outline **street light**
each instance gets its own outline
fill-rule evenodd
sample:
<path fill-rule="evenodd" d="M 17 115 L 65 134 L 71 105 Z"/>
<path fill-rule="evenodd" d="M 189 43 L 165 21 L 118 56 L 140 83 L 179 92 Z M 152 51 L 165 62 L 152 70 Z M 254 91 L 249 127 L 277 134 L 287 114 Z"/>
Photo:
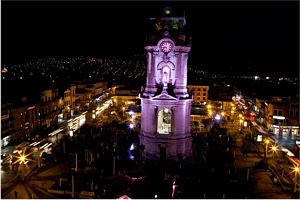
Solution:
<path fill-rule="evenodd" d="M 272 153 L 272 157 L 274 161 L 274 156 L 276 151 L 278 150 L 276 145 L 272 145 L 271 149 Z"/>
<path fill-rule="evenodd" d="M 267 155 L 268 145 L 270 142 L 270 140 L 266 139 L 265 140 L 265 156 L 264 156 L 266 161 L 267 158 Z"/>
<path fill-rule="evenodd" d="M 291 169 L 293 169 L 291 173 L 294 173 L 294 192 L 298 191 L 297 190 L 298 174 L 300 174 L 300 168 L 297 166 L 295 166 Z"/>
<path fill-rule="evenodd" d="M 30 161 L 34 161 L 28 158 L 32 153 L 32 152 L 28 154 L 26 154 L 26 148 L 27 150 L 26 146 L 25 149 L 21 151 L 18 151 L 19 156 L 18 154 L 18 156 L 14 156 L 18 159 L 13 163 L 12 163 L 13 165 L 17 163 L 21 164 L 20 165 L 21 171 L 22 178 L 24 181 L 24 164 L 27 168 L 28 167 L 27 164 Z"/>

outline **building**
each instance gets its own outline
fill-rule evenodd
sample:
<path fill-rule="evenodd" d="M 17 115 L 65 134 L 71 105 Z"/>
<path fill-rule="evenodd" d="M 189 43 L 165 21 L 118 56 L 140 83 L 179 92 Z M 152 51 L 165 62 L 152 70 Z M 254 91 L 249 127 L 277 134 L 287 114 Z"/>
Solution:
<path fill-rule="evenodd" d="M 96 82 L 98 83 L 83 84 L 77 85 L 76 92 L 76 106 L 78 110 L 86 110 L 91 106 L 95 104 L 94 100 L 101 96 L 107 89 L 107 82 Z"/>
<path fill-rule="evenodd" d="M 40 108 L 40 112 L 39 114 L 41 129 L 47 129 L 51 127 L 54 127 L 58 125 L 58 115 L 60 114 L 63 107 L 63 102 L 61 98 L 59 97 L 58 93 L 58 89 L 46 89 L 41 91 L 40 100 L 40 105 L 39 103 Z"/>
<path fill-rule="evenodd" d="M 30 139 L 34 138 L 38 133 L 40 126 L 40 122 L 38 112 L 39 114 L 39 108 L 38 104 L 28 104 L 24 102 L 24 103 L 17 106 L 12 104 L 7 103 L 2 105 L 1 108 L 1 145 L 4 146 L 8 145 L 10 143 L 19 142 Z"/>
<path fill-rule="evenodd" d="M 258 112 L 260 121 L 264 123 L 266 127 L 270 129 L 276 135 L 280 134 L 285 135 L 299 135 L 299 99 L 293 99 L 281 97 L 272 97 L 272 99 L 266 100 L 262 100 L 256 99 L 256 109 Z"/>
<path fill-rule="evenodd" d="M 187 90 L 187 66 L 188 54 L 191 48 L 185 37 L 181 37 L 183 33 L 183 29 L 177 32 L 172 29 L 168 29 L 168 26 L 163 26 L 161 31 L 160 40 L 156 40 L 149 44 L 145 47 L 147 54 L 147 70 L 146 87 L 142 90 L 140 95 L 142 111 L 141 118 L 140 144 L 144 146 L 143 156 L 147 159 L 154 160 L 180 160 L 190 157 L 192 153 L 192 139 L 190 129 L 190 116 L 192 101 L 193 101 Z M 170 21 L 175 20 L 175 16 L 165 16 L 159 20 L 171 25 Z M 185 23 L 185 19 L 179 22 Z M 180 32 L 181 36 L 175 34 Z M 185 27 L 182 23 L 180 27 Z"/>
<path fill-rule="evenodd" d="M 11 142 L 13 141 L 13 138 L 18 137 L 17 131 L 14 128 L 14 120 L 12 112 L 12 105 L 8 103 L 3 103 L 2 101 L 1 108 L 1 147 L 5 147 L 6 146 Z"/>
<path fill-rule="evenodd" d="M 208 100 L 208 96 L 209 86 L 192 85 L 188 85 L 187 88 L 188 86 L 188 92 L 193 93 L 193 104 L 202 104 L 204 103 L 205 105 Z"/>
<path fill-rule="evenodd" d="M 128 105 L 131 105 L 136 103 L 138 99 L 139 91 L 138 89 L 129 88 L 123 87 L 120 87 L 116 88 L 113 96 L 114 102 L 115 103 L 121 104 L 123 106 L 128 107 Z"/>
<path fill-rule="evenodd" d="M 73 114 L 74 110 L 76 110 L 76 106 L 75 102 L 76 98 L 76 92 L 75 94 L 76 86 L 74 85 L 70 85 L 68 88 L 67 86 L 63 92 L 62 97 L 62 99 L 61 97 L 62 102 L 59 102 L 63 104 L 63 107 L 62 112 L 59 116 L 59 119 L 69 119 Z"/>

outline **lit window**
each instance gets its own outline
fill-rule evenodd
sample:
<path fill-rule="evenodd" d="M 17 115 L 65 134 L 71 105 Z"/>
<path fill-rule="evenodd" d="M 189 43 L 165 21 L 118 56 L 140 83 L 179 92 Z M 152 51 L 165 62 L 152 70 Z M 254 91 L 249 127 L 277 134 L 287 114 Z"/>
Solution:
<path fill-rule="evenodd" d="M 157 131 L 160 134 L 169 134 L 171 131 L 171 114 L 172 114 L 170 109 L 166 108 L 161 110 L 160 110 L 158 114 Z"/>

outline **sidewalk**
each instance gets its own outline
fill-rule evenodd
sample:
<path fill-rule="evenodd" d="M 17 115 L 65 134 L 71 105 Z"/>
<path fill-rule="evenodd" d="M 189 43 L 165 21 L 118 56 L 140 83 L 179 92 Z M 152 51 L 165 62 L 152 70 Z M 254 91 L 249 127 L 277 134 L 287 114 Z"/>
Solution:
<path fill-rule="evenodd" d="M 7 192 L 3 194 L 2 198 L 5 199 L 15 199 L 15 191 L 19 192 L 18 193 L 18 198 L 31 199 L 32 197 L 35 198 L 56 198 L 56 196 L 52 195 L 47 192 L 47 189 L 51 187 L 55 182 L 55 179 L 68 171 L 67 167 L 63 164 L 57 164 L 52 167 L 48 168 L 42 169 L 42 171 L 35 174 L 31 175 L 23 181 L 18 181 L 18 183 L 9 188 Z"/>

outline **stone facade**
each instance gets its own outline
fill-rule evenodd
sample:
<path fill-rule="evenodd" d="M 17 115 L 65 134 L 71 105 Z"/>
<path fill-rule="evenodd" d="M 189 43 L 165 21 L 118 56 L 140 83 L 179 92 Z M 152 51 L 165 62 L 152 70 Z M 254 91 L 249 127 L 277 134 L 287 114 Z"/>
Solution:
<path fill-rule="evenodd" d="M 140 139 L 140 144 L 145 146 L 143 154 L 147 159 L 154 160 L 175 160 L 184 159 L 192 155 L 192 139 L 190 129 L 190 116 L 192 100 L 187 91 L 187 67 L 188 53 L 190 50 L 190 46 L 178 46 L 168 37 L 164 37 L 154 46 L 146 46 L 147 56 L 147 74 L 146 87 L 141 89 L 141 99 L 142 113 Z"/>

